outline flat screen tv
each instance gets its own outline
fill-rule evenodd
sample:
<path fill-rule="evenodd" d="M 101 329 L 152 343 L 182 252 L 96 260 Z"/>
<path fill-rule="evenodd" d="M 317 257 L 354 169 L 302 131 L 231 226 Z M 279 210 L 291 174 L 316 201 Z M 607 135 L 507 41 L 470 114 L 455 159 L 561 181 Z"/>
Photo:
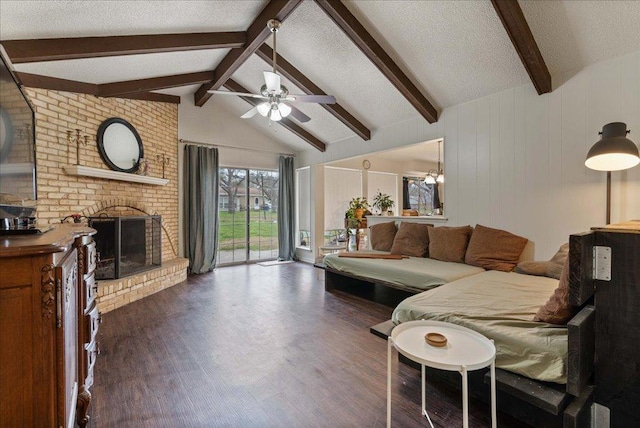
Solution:
<path fill-rule="evenodd" d="M 35 131 L 35 117 L 34 110 L 26 95 L 18 83 L 1 51 L 0 53 L 0 197 L 0 210 L 13 212 L 10 208 L 34 206 L 37 195 L 36 190 Z M 12 215 L 20 216 L 20 213 Z"/>

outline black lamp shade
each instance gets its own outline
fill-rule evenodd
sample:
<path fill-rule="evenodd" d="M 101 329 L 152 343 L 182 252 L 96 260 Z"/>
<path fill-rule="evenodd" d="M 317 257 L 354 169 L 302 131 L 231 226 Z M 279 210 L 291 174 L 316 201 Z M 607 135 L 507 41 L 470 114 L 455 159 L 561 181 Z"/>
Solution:
<path fill-rule="evenodd" d="M 593 145 L 589 151 L 585 163 L 588 168 L 603 171 L 614 171 L 627 169 L 640 164 L 640 155 L 637 145 L 630 140 L 626 138 L 627 131 L 625 123 L 617 122 L 607 124 L 603 128 L 602 135 L 602 139 Z"/>

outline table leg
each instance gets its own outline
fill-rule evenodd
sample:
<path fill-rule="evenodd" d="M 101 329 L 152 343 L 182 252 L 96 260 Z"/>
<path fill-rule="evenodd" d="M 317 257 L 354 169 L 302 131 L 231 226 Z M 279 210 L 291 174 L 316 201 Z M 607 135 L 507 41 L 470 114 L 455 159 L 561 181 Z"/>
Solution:
<path fill-rule="evenodd" d="M 468 428 L 468 389 L 467 368 L 463 364 L 462 369 L 462 390 L 463 398 L 462 396 L 463 401 L 462 405 L 463 409 L 463 428 Z"/>
<path fill-rule="evenodd" d="M 433 424 L 430 418 L 426 409 L 426 366 L 421 364 L 421 374 L 422 392 L 421 390 L 422 396 L 422 415 L 424 415 L 427 419 L 431 428 L 434 428 Z"/>
<path fill-rule="evenodd" d="M 392 360 L 392 338 L 390 337 L 388 338 L 387 361 L 387 425 L 386 423 L 387 428 L 391 428 L 391 382 Z"/>
<path fill-rule="evenodd" d="M 492 362 L 491 367 L 491 402 L 492 424 L 492 428 L 497 428 L 497 422 L 496 399 L 496 395 L 495 372 L 495 358 Z"/>
<path fill-rule="evenodd" d="M 422 413 L 426 415 L 426 396 L 425 391 L 426 387 L 425 386 L 426 382 L 425 375 L 425 367 L 422 363 L 421 366 L 421 393 Z"/>

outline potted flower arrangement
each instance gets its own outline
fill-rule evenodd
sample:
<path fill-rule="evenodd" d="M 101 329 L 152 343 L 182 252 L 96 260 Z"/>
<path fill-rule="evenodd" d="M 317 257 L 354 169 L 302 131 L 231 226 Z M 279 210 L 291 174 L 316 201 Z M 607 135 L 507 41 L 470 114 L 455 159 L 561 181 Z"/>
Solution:
<path fill-rule="evenodd" d="M 375 197 L 374 200 L 373 206 L 381 210 L 381 215 L 386 215 L 389 210 L 393 207 L 395 203 L 388 194 L 379 191 Z"/>
<path fill-rule="evenodd" d="M 349 209 L 353 214 L 355 219 L 360 219 L 363 217 L 364 213 L 369 207 L 366 197 L 355 197 L 350 202 Z"/>

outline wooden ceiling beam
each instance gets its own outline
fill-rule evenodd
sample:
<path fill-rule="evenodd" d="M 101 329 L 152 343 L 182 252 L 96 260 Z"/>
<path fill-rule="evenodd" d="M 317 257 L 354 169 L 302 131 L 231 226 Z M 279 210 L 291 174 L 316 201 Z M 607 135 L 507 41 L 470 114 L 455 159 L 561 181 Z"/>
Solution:
<path fill-rule="evenodd" d="M 96 96 L 101 96 L 99 92 L 99 85 L 70 80 L 20 72 L 16 72 L 16 75 L 21 84 L 27 87 L 63 91 L 86 94 Z M 180 97 L 172 95 L 147 92 L 133 93 L 120 96 L 120 98 L 134 99 L 164 102 L 180 104 Z"/>
<path fill-rule="evenodd" d="M 519 56 L 539 95 L 552 92 L 552 81 L 551 76 L 537 44 L 517 0 L 491 0 L 493 6 L 511 40 L 513 45 Z"/>
<path fill-rule="evenodd" d="M 277 54 L 276 66 L 278 71 L 306 93 L 318 95 L 327 95 L 326 93 L 283 57 Z M 343 107 L 337 103 L 333 104 L 319 104 L 328 111 L 365 141 L 370 140 L 371 136 L 371 131 L 363 124 L 359 121 Z M 272 64 L 273 49 L 264 43 L 255 53 L 266 62 Z"/>
<path fill-rule="evenodd" d="M 208 82 L 212 79 L 213 75 L 212 71 L 199 72 L 142 79 L 109 83 L 99 85 L 99 96 L 108 97 L 122 96 L 128 94 L 144 92 L 171 88 L 203 83 Z"/>
<path fill-rule="evenodd" d="M 196 92 L 194 96 L 194 103 L 198 106 L 203 106 L 212 95 L 206 91 L 219 89 L 244 62 L 264 43 L 271 33 L 266 23 L 273 18 L 283 22 L 290 14 L 301 2 L 301 0 L 271 0 L 251 24 L 247 31 L 247 40 L 245 44 L 242 48 L 231 50 L 222 60 L 214 71 L 214 76 L 213 80 L 201 86 Z"/>
<path fill-rule="evenodd" d="M 240 48 L 246 44 L 247 36 L 246 32 L 210 32 L 208 33 L 195 33 L 94 37 L 11 40 L 1 41 L 13 64 L 23 63 L 91 58 L 182 51 L 225 48 Z"/>
<path fill-rule="evenodd" d="M 423 117 L 430 123 L 435 123 L 438 119 L 438 112 L 422 92 L 411 80 L 374 38 L 340 0 L 315 0 L 321 9 L 330 17 L 368 58 L 380 70 Z"/>
<path fill-rule="evenodd" d="M 326 144 L 322 141 L 298 125 L 288 118 L 284 118 L 277 122 L 318 150 L 322 152 L 326 152 Z M 222 85 L 230 91 L 247 93 L 249 91 L 243 86 L 232 79 L 229 79 Z M 241 98 L 250 104 L 254 106 L 261 103 L 263 100 L 247 97 L 239 97 Z"/>
<path fill-rule="evenodd" d="M 81 93 L 98 96 L 98 85 L 71 80 L 21 72 L 15 72 L 16 75 L 21 84 L 27 87 L 54 90 Z"/>

